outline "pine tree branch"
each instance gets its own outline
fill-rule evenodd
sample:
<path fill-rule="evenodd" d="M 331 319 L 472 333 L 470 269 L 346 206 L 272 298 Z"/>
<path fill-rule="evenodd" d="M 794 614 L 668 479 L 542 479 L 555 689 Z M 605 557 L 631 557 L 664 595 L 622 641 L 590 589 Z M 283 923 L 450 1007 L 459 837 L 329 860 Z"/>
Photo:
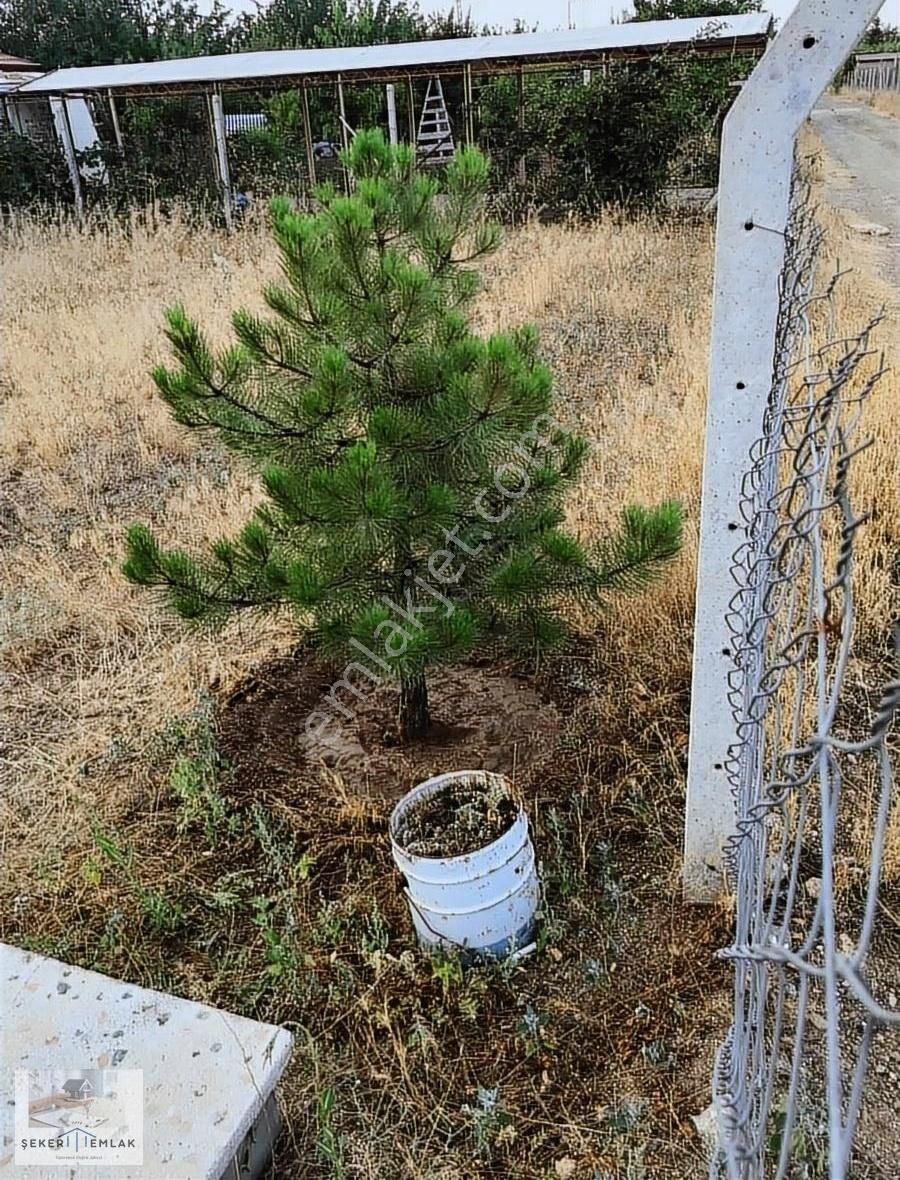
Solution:
<path fill-rule="evenodd" d="M 313 375 L 310 371 L 293 364 L 284 360 L 283 351 L 282 349 L 280 358 L 271 352 L 262 344 L 258 342 L 254 346 L 262 355 L 262 356 L 276 368 L 282 371 L 311 380 Z"/>
<path fill-rule="evenodd" d="M 189 420 L 182 418 L 183 424 L 196 428 L 210 428 L 254 439 L 262 438 L 302 440 L 308 439 L 327 422 L 339 417 L 338 411 L 333 409 L 322 415 L 319 421 L 304 429 L 289 426 L 243 402 L 227 392 L 225 387 L 217 385 L 198 369 L 194 374 L 209 392 L 205 394 L 195 391 L 190 394 L 200 403 L 221 400 L 249 418 L 271 428 L 264 431 L 221 421 L 208 417 L 204 420 Z M 351 445 L 357 439 L 340 439 L 337 445 L 338 449 Z"/>
<path fill-rule="evenodd" d="M 221 592 L 224 582 L 220 581 L 214 590 L 209 589 L 172 576 L 160 568 L 156 576 L 140 578 L 140 584 L 148 588 L 166 590 L 176 590 L 187 596 L 195 597 L 210 605 L 230 610 L 258 608 L 268 606 L 287 605 L 289 601 L 270 595 L 266 597 L 248 597 L 242 594 L 225 594 Z"/>
<path fill-rule="evenodd" d="M 208 392 L 204 393 L 197 388 L 190 390 L 187 395 L 199 402 L 208 401 L 222 401 L 247 417 L 272 428 L 272 437 L 282 437 L 294 433 L 291 428 L 250 405 L 241 401 L 228 391 L 227 385 L 218 386 L 196 357 L 186 348 L 182 355 L 182 363 L 189 373 L 194 383 L 204 386 Z M 222 424 L 210 420 L 210 424 L 218 427 Z M 168 371 L 164 371 L 168 380 Z M 166 388 L 161 391 L 166 394 Z"/>
<path fill-rule="evenodd" d="M 360 264 L 360 256 L 362 252 L 354 249 L 352 229 L 348 221 L 343 221 L 332 214 L 332 221 L 336 226 L 339 232 L 344 235 L 352 266 L 357 278 L 362 296 L 362 300 L 359 306 L 365 306 L 373 299 Z"/>

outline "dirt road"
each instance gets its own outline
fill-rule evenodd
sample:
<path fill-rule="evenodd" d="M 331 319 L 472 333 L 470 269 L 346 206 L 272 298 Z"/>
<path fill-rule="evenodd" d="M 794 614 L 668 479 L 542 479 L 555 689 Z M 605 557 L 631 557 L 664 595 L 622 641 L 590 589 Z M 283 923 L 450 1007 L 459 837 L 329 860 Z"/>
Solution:
<path fill-rule="evenodd" d="M 824 171 L 824 198 L 835 208 L 847 211 L 849 224 L 863 225 L 872 238 L 873 260 L 884 278 L 900 288 L 900 121 L 848 100 L 829 95 L 822 99 L 812 115 L 812 123 L 822 142 L 827 154 Z"/>

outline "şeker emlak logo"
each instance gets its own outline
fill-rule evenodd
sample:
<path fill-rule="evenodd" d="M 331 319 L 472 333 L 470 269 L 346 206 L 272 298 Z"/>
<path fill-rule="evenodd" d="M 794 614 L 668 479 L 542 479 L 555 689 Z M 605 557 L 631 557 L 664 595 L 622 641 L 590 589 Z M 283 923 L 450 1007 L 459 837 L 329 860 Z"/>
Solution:
<path fill-rule="evenodd" d="M 56 1151 L 66 1149 L 76 1152 L 87 1150 L 95 1151 L 111 1149 L 116 1150 L 134 1149 L 137 1144 L 136 1138 L 113 1137 L 111 1138 L 101 1137 L 76 1125 L 65 1132 L 54 1137 L 42 1137 L 20 1138 L 21 1150 L 34 1149 L 44 1149 Z"/>
<path fill-rule="evenodd" d="M 101 1165 L 138 1166 L 143 1164 L 143 1071 L 87 1067 L 71 1070 L 45 1068 L 15 1071 L 15 1163 L 19 1166 Z"/>

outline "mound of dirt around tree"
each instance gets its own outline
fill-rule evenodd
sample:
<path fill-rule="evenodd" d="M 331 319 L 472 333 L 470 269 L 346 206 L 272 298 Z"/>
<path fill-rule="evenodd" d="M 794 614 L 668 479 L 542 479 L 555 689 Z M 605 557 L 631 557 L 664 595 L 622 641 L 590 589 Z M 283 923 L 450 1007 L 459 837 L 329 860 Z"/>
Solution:
<path fill-rule="evenodd" d="M 457 770 L 483 769 L 505 774 L 515 783 L 531 760 L 555 744 L 562 720 L 555 704 L 540 692 L 533 679 L 508 668 L 469 665 L 430 673 L 429 698 L 432 725 L 424 737 L 401 744 L 397 735 L 397 688 L 393 685 L 370 686 L 363 679 L 359 695 L 340 694 L 345 713 L 335 709 L 335 685 L 342 674 L 318 662 L 306 651 L 295 656 L 263 666 L 224 701 L 219 718 L 220 746 L 233 774 L 229 794 L 256 799 L 290 798 L 314 777 L 336 773 L 349 793 L 391 803 L 418 783 L 437 774 Z"/>

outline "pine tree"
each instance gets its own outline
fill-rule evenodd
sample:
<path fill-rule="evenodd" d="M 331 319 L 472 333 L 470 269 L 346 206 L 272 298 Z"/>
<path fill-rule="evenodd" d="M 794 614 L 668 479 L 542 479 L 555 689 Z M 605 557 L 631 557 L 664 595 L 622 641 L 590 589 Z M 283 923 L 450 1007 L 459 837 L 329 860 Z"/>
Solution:
<path fill-rule="evenodd" d="M 583 465 L 586 442 L 552 420 L 552 375 L 538 357 L 538 336 L 532 326 L 482 339 L 472 332 L 465 313 L 479 287 L 475 263 L 498 246 L 499 230 L 482 216 L 488 162 L 477 150 L 460 150 L 439 181 L 416 171 L 411 149 L 387 145 L 379 132 L 359 132 L 344 160 L 355 181 L 350 197 L 320 186 L 314 214 L 297 212 L 286 198 L 273 202 L 272 217 L 284 281 L 264 291 L 270 318 L 239 310 L 232 318 L 237 343 L 216 354 L 181 306 L 167 312 L 167 332 L 178 366 L 156 368 L 153 379 L 178 423 L 213 433 L 257 468 L 267 499 L 236 539 L 216 541 L 202 558 L 162 549 L 144 525 L 131 527 L 124 573 L 134 582 L 162 590 L 172 608 L 187 619 L 222 621 L 238 608 L 289 608 L 326 652 L 348 656 L 358 674 L 389 676 L 399 682 L 399 724 L 404 738 L 421 734 L 429 724 L 426 670 L 458 659 L 495 638 L 543 650 L 567 634 L 560 609 L 576 603 L 597 607 L 607 590 L 634 590 L 647 582 L 680 545 L 680 512 L 672 502 L 653 510 L 626 508 L 617 535 L 588 546 L 562 530 L 564 499 Z"/>

